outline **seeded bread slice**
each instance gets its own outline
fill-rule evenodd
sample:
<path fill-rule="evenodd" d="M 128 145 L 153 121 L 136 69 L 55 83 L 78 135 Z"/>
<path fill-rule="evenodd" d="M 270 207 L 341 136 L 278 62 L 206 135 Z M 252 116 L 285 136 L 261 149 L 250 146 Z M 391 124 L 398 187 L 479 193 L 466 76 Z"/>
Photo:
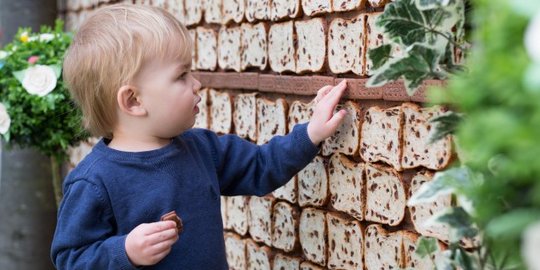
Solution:
<path fill-rule="evenodd" d="M 192 43 L 191 52 L 192 59 L 191 64 L 191 70 L 196 70 L 197 66 L 197 30 L 195 29 L 189 29 L 188 32 L 189 32 Z"/>
<path fill-rule="evenodd" d="M 363 269 L 362 254 L 363 256 L 363 230 L 359 222 L 353 219 L 343 217 L 338 214 L 329 212 L 327 215 L 328 241 L 329 245 L 329 254 L 327 267 L 330 269 L 356 269 L 360 270 Z"/>
<path fill-rule="evenodd" d="M 406 203 L 407 201 L 403 182 L 400 175 L 395 170 L 386 167 L 367 164 L 366 167 L 366 186 L 367 190 L 366 195 L 366 201 L 365 220 L 386 224 L 393 226 L 398 225 L 402 220 L 404 216 Z"/>
<path fill-rule="evenodd" d="M 404 266 L 405 269 L 416 269 L 425 270 L 436 269 L 436 265 L 434 263 L 437 258 L 436 253 L 430 255 L 423 258 L 416 254 L 417 246 L 416 244 L 418 240 L 419 236 L 415 233 L 407 231 L 404 231 L 403 234 Z M 443 249 L 442 245 L 439 242 L 439 248 Z"/>
<path fill-rule="evenodd" d="M 270 28 L 268 35 L 268 47 L 269 63 L 272 70 L 276 72 L 295 71 L 295 39 L 294 34 L 293 21 L 286 22 L 273 24 Z"/>
<path fill-rule="evenodd" d="M 217 63 L 217 34 L 213 29 L 201 27 L 197 27 L 197 35 L 196 33 L 197 41 L 197 59 L 196 66 L 198 70 L 208 70 L 212 71 L 216 69 Z"/>
<path fill-rule="evenodd" d="M 281 254 L 277 254 L 274 258 L 273 270 L 285 270 L 283 269 L 292 270 L 298 270 L 300 269 L 300 265 L 301 259 Z"/>
<path fill-rule="evenodd" d="M 256 116 L 257 110 L 257 99 L 256 97 L 257 93 L 251 93 L 249 94 L 238 94 L 235 98 L 234 103 L 233 120 L 235 128 L 236 134 L 243 138 L 248 138 L 252 140 L 252 141 L 256 141 L 257 137 L 257 120 Z"/>
<path fill-rule="evenodd" d="M 291 18 L 295 18 L 299 16 L 300 12 L 300 0 L 271 0 L 271 20 L 276 21 L 283 19 Z"/>
<path fill-rule="evenodd" d="M 206 22 L 209 23 L 216 23 L 220 24 L 221 23 L 223 19 L 222 12 L 222 0 L 204 0 L 204 17 Z"/>
<path fill-rule="evenodd" d="M 424 108 L 412 103 L 404 103 L 402 107 L 404 115 L 405 121 L 403 132 L 403 141 L 406 142 L 403 148 L 402 165 L 403 169 L 413 168 L 421 166 L 434 170 L 440 170 L 446 167 L 450 163 L 452 152 L 452 145 L 451 136 L 449 135 L 442 139 L 430 144 L 430 139 L 435 130 L 429 120 L 444 113 L 443 109 L 439 106 L 435 106 L 428 108 Z"/>
<path fill-rule="evenodd" d="M 186 14 L 185 5 L 183 0 L 168 0 L 167 3 L 166 10 L 172 14 L 175 18 L 183 24 L 185 24 L 186 20 Z"/>
<path fill-rule="evenodd" d="M 385 4 L 391 1 L 388 0 L 368 0 L 369 4 L 373 7 L 381 7 L 385 5 L 387 5 Z"/>
<path fill-rule="evenodd" d="M 249 67 L 256 67 L 263 71 L 266 68 L 268 60 L 268 52 L 266 29 L 266 25 L 263 23 L 256 24 L 254 25 L 245 23 L 241 25 L 242 33 L 242 54 L 241 69 L 245 70 Z"/>
<path fill-rule="evenodd" d="M 208 93 L 209 91 L 206 87 L 198 92 L 198 94 L 201 98 L 201 100 L 197 105 L 199 109 L 199 113 L 196 116 L 196 118 L 194 126 L 195 128 L 199 128 L 208 129 L 210 120 L 209 118 Z"/>
<path fill-rule="evenodd" d="M 299 214 L 298 210 L 289 204 L 285 202 L 279 202 L 274 205 L 273 209 L 272 220 L 272 246 L 280 249 L 286 252 L 290 252 L 297 248 L 298 244 L 298 234 L 297 230 L 298 226 Z"/>
<path fill-rule="evenodd" d="M 365 231 L 365 242 L 364 257 L 366 270 L 393 269 L 400 269 L 402 262 L 402 241 L 403 237 L 401 232 L 388 232 L 379 224 L 372 224 L 367 227 Z"/>
<path fill-rule="evenodd" d="M 297 178 L 295 175 L 288 183 L 272 192 L 274 193 L 271 194 L 276 198 L 282 199 L 292 203 L 296 203 L 297 199 Z"/>
<path fill-rule="evenodd" d="M 314 208 L 308 208 L 303 209 L 300 217 L 299 228 L 299 236 L 303 254 L 305 258 L 312 262 L 316 263 L 322 266 L 325 266 L 327 262 L 327 254 L 328 250 L 326 217 L 325 211 Z"/>
<path fill-rule="evenodd" d="M 269 20 L 271 16 L 271 1 L 269 0 L 246 0 L 246 18 L 248 22 L 253 22 L 257 20 Z"/>
<path fill-rule="evenodd" d="M 252 238 L 256 241 L 271 246 L 272 241 L 271 237 L 272 227 L 272 211 L 274 203 L 274 199 L 269 197 L 260 197 L 252 196 L 249 201 L 249 220 L 248 224 L 249 232 Z"/>
<path fill-rule="evenodd" d="M 227 200 L 228 202 L 227 197 L 223 196 L 220 196 L 220 206 L 222 221 L 224 229 L 231 229 L 231 227 L 229 227 L 229 224 L 227 216 L 227 207 L 228 209 Z"/>
<path fill-rule="evenodd" d="M 328 173 L 323 158 L 317 155 L 310 164 L 309 164 L 297 174 L 298 182 L 298 200 L 300 206 L 324 206 L 328 200 Z"/>
<path fill-rule="evenodd" d="M 409 207 L 409 212 L 416 231 L 425 236 L 429 236 L 437 238 L 442 241 L 448 242 L 449 238 L 449 227 L 445 224 L 439 223 L 428 226 L 424 223 L 434 215 L 451 206 L 451 195 L 446 195 L 438 198 L 437 201 L 429 203 L 424 203 Z M 409 198 L 415 194 L 424 183 L 431 181 L 433 174 L 429 172 L 418 172 L 411 180 L 409 188 Z"/>
<path fill-rule="evenodd" d="M 338 153 L 333 155 L 330 159 L 329 164 L 329 174 L 330 200 L 332 207 L 337 210 L 342 211 L 361 221 L 363 220 L 364 216 L 364 192 L 363 194 L 365 180 L 363 178 L 364 164 L 353 162 L 343 155 Z"/>
<path fill-rule="evenodd" d="M 350 71 L 356 74 L 362 74 L 364 59 L 363 55 L 364 51 L 364 44 L 360 41 L 364 40 L 364 16 L 363 14 L 349 20 L 341 18 L 334 19 L 330 24 L 328 34 L 328 60 L 330 70 L 334 73 L 345 73 Z"/>
<path fill-rule="evenodd" d="M 232 229 L 236 232 L 241 235 L 245 235 L 248 230 L 248 204 L 249 198 L 245 196 L 235 196 L 231 197 L 228 197 L 227 204 L 227 228 Z"/>
<path fill-rule="evenodd" d="M 333 0 L 333 11 L 346 11 L 365 8 L 366 0 Z"/>
<path fill-rule="evenodd" d="M 366 40 L 367 47 L 366 51 L 367 53 L 370 49 L 374 49 L 382 45 L 388 44 L 392 43 L 387 36 L 381 28 L 376 25 L 376 21 L 383 12 L 375 12 L 373 13 L 368 13 L 366 23 Z M 370 59 L 368 54 L 366 54 L 366 61 L 364 70 L 364 74 L 369 76 L 373 75 L 373 64 Z M 390 56 L 397 57 L 403 55 L 403 53 L 399 47 L 400 46 L 393 46 Z"/>
<path fill-rule="evenodd" d="M 232 98 L 230 94 L 226 92 L 220 92 L 210 88 L 209 92 L 209 96 L 211 104 L 210 108 L 211 122 L 210 129 L 217 133 L 222 134 L 226 134 L 230 133 L 232 124 Z"/>
<path fill-rule="evenodd" d="M 332 12 L 332 4 L 331 0 L 301 0 L 303 12 L 308 16 L 312 16 L 317 14 L 326 13 Z"/>
<path fill-rule="evenodd" d="M 185 24 L 188 26 L 196 25 L 200 23 L 202 19 L 203 11 L 203 1 L 185 1 L 186 17 Z"/>
<path fill-rule="evenodd" d="M 386 109 L 382 109 L 377 106 L 373 106 L 368 109 L 365 115 L 362 130 L 360 152 L 362 158 L 367 162 L 371 163 L 381 161 L 393 166 L 398 171 L 402 170 L 401 165 L 401 155 L 402 149 L 401 144 L 402 132 L 403 114 L 401 106 L 394 107 Z"/>
<path fill-rule="evenodd" d="M 321 18 L 314 18 L 314 19 L 303 21 L 296 21 L 295 23 L 297 39 L 296 60 L 296 73 L 313 72 L 318 72 L 322 70 L 325 64 L 326 52 L 326 22 Z"/>
<path fill-rule="evenodd" d="M 224 26 L 220 28 L 218 38 L 218 63 L 220 67 L 224 70 L 233 70 L 239 72 L 241 69 L 241 55 L 242 51 L 241 38 L 241 32 L 242 32 L 240 27 L 234 27 L 228 28 Z"/>
<path fill-rule="evenodd" d="M 246 5 L 246 0 L 223 0 L 223 24 L 227 24 L 232 21 L 238 23 L 242 22 L 244 18 L 245 11 Z"/>
<path fill-rule="evenodd" d="M 300 101 L 296 100 L 295 99 L 290 106 L 288 116 L 288 131 L 292 131 L 295 125 L 298 124 L 305 123 L 309 121 L 313 113 L 313 110 L 310 104 L 304 103 Z"/>
<path fill-rule="evenodd" d="M 257 144 L 261 145 L 269 141 L 273 137 L 277 135 L 285 135 L 287 132 L 287 125 L 286 121 L 288 108 L 285 100 L 279 97 L 275 102 L 262 98 L 257 98 L 257 116 L 258 120 L 257 125 Z"/>
<path fill-rule="evenodd" d="M 300 264 L 300 270 L 323 270 L 325 269 L 321 267 L 306 261 L 305 261 Z"/>
<path fill-rule="evenodd" d="M 246 255 L 246 248 L 245 241 L 239 236 L 232 233 L 226 233 L 225 236 L 225 244 L 227 261 L 229 265 L 229 269 L 240 270 L 244 270 L 247 264 Z"/>
<path fill-rule="evenodd" d="M 322 154 L 326 156 L 336 153 L 342 153 L 348 155 L 353 155 L 357 153 L 360 141 L 360 133 L 359 131 L 361 123 L 361 108 L 355 103 L 351 101 L 347 101 L 345 104 L 337 107 L 336 112 L 344 108 L 347 112 L 345 118 L 336 131 L 332 136 L 325 140 L 322 146 Z"/>
<path fill-rule="evenodd" d="M 273 252 L 269 247 L 265 246 L 259 246 L 257 243 L 250 239 L 246 239 L 247 263 L 247 270 L 271 270 L 271 265 L 273 257 Z"/>

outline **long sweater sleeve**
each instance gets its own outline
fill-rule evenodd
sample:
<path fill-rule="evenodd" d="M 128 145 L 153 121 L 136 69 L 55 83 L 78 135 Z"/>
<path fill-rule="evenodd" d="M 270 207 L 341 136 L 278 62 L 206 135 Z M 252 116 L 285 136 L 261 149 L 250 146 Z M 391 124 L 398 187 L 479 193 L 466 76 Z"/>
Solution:
<path fill-rule="evenodd" d="M 106 197 L 98 185 L 84 180 L 78 180 L 66 185 L 63 201 L 58 214 L 58 222 L 51 250 L 52 259 L 57 269 L 135 269 L 129 261 L 125 252 L 125 241 L 126 235 L 114 235 L 114 220 Z"/>

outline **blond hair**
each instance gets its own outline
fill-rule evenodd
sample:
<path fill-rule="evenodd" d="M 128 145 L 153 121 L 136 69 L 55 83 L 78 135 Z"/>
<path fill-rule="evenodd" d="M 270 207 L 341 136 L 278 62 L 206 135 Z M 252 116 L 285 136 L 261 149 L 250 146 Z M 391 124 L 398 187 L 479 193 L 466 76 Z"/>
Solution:
<path fill-rule="evenodd" d="M 116 97 L 118 89 L 122 86 L 131 83 L 136 75 L 147 61 L 155 59 L 180 59 L 188 65 L 191 65 L 191 39 L 187 29 L 170 14 L 161 9 L 148 6 L 119 4 L 108 6 L 98 10 L 83 23 L 75 36 L 65 57 L 63 67 L 63 77 L 70 91 L 72 97 L 82 110 L 84 126 L 95 136 L 112 137 L 112 131 L 117 120 L 116 113 Z"/>

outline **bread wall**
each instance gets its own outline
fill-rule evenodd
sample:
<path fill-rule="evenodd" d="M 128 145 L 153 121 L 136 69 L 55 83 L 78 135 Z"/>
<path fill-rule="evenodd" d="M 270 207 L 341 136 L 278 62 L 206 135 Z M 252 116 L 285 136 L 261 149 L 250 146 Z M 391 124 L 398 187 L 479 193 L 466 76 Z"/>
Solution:
<path fill-rule="evenodd" d="M 452 143 L 450 136 L 434 144 L 427 143 L 434 127 L 427 120 L 444 112 L 444 107 L 423 107 L 425 86 L 412 97 L 407 95 L 401 82 L 391 83 L 379 88 L 366 88 L 365 83 L 372 71 L 365 51 L 388 42 L 374 23 L 387 2 L 382 0 L 160 0 L 148 1 L 122 1 L 164 7 L 188 27 L 193 41 L 193 75 L 202 82 L 200 110 L 195 126 L 211 129 L 221 134 L 234 133 L 258 144 L 265 144 L 272 136 L 288 134 L 296 123 L 306 122 L 312 113 L 313 99 L 318 89 L 347 79 L 349 87 L 339 106 L 349 112 L 335 135 L 324 142 L 317 157 L 285 186 L 264 197 L 246 196 L 222 197 L 222 212 L 227 256 L 231 269 L 393 269 L 397 268 L 432 269 L 432 258 L 421 259 L 415 253 L 417 236 L 422 235 L 437 237 L 443 247 L 448 238 L 448 230 L 444 225 L 426 226 L 422 222 L 452 202 L 449 197 L 441 198 L 437 202 L 413 207 L 406 206 L 407 199 L 425 182 L 431 180 L 433 173 L 446 167 L 453 156 Z M 67 2 L 66 18 L 68 28 L 73 29 L 98 6 L 111 4 L 115 1 L 72 1 Z M 71 164 L 76 164 L 89 149 L 90 143 L 73 150 Z M 441 83 L 433 80 L 425 85 Z"/>

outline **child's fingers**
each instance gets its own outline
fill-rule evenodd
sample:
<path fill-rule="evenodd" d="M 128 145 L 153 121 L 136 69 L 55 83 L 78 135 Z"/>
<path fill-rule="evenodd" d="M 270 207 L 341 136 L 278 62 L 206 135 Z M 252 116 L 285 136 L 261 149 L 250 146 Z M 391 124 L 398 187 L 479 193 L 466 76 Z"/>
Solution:
<path fill-rule="evenodd" d="M 333 86 L 331 85 L 327 85 L 325 86 L 324 86 L 320 89 L 318 91 L 316 96 L 313 101 L 316 104 L 325 96 L 332 90 Z"/>
<path fill-rule="evenodd" d="M 165 252 L 168 253 L 170 250 L 172 246 L 176 241 L 178 239 L 172 239 L 166 241 L 160 242 L 152 246 L 152 250 L 150 251 L 152 255 L 158 255 Z"/>
<path fill-rule="evenodd" d="M 335 106 L 338 102 L 347 86 L 346 81 L 346 79 L 339 83 L 339 84 L 332 88 L 330 92 L 325 96 L 321 99 L 328 103 Z"/>
<path fill-rule="evenodd" d="M 336 130 L 346 116 L 347 112 L 346 110 L 341 110 L 335 114 L 328 120 L 327 125 L 328 129 L 334 131 Z"/>
<path fill-rule="evenodd" d="M 175 241 L 178 236 L 178 232 L 175 227 L 174 229 L 170 229 L 152 234 L 147 236 L 148 238 L 147 243 L 150 245 L 154 245 L 158 243 L 163 242 L 174 239 Z"/>
<path fill-rule="evenodd" d="M 173 221 L 160 221 L 158 222 L 157 222 L 146 224 L 145 232 L 144 235 L 151 235 L 157 233 L 174 228 L 176 228 L 176 223 Z"/>

